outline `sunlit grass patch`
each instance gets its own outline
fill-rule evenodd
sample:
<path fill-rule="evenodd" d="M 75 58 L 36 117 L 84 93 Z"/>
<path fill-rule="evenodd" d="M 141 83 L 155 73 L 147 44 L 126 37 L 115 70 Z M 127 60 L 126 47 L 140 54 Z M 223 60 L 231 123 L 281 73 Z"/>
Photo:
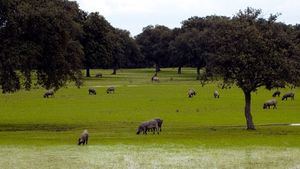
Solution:
<path fill-rule="evenodd" d="M 77 169 L 87 168 L 91 169 L 102 168 L 109 169 L 113 168 L 118 169 L 128 168 L 133 169 L 147 169 L 160 168 L 164 169 L 199 168 L 262 168 L 266 169 L 283 168 L 299 168 L 300 164 L 300 149 L 296 148 L 278 148 L 264 147 L 226 148 L 212 148 L 196 147 L 192 148 L 183 146 L 173 145 L 152 145 L 138 146 L 118 145 L 110 146 L 106 145 L 88 146 L 83 147 L 75 146 L 47 146 L 39 147 L 1 146 L 0 151 L 0 164 L 1 168 L 12 169 L 12 168 L 25 169 L 29 168 L 34 169 L 46 168 L 64 169 L 68 168 Z"/>

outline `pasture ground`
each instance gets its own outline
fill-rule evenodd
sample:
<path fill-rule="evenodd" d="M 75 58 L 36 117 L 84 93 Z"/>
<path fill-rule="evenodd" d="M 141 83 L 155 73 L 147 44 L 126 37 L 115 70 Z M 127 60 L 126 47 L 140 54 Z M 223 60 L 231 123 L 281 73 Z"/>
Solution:
<path fill-rule="evenodd" d="M 110 75 L 111 70 L 93 70 L 92 75 L 101 72 L 104 77 L 99 79 L 94 77 L 86 79 L 83 87 L 78 89 L 71 85 L 58 91 L 54 98 L 46 99 L 42 98 L 44 89 L 34 89 L 30 92 L 22 91 L 14 94 L 0 95 L 0 168 L 159 168 L 300 168 L 300 126 L 291 126 L 287 124 L 300 124 L 300 99 L 298 99 L 299 89 L 292 90 L 296 93 L 294 101 L 282 101 L 278 98 L 278 109 L 262 110 L 262 103 L 271 98 L 273 91 L 269 91 L 262 88 L 252 95 L 252 113 L 257 131 L 245 131 L 244 106 L 244 97 L 242 91 L 237 87 L 221 90 L 218 86 L 218 82 L 210 83 L 203 87 L 196 80 L 196 69 L 184 68 L 181 75 L 176 74 L 176 69 L 164 69 L 159 73 L 160 83 L 151 83 L 150 79 L 153 74 L 153 69 L 133 69 L 119 70 L 118 75 Z M 149 120 L 156 117 L 164 119 L 163 130 L 160 135 L 135 135 L 136 128 L 143 121 Z M 84 129 L 88 129 L 90 134 L 89 146 L 84 147 L 76 146 L 77 138 Z M 191 99 L 187 97 L 187 91 L 191 87 L 197 91 L 197 95 Z M 105 89 L 109 86 L 116 86 L 116 94 L 106 94 Z M 89 87 L 94 87 L 97 91 L 97 96 L 90 96 L 87 91 Z M 220 99 L 213 99 L 213 92 L 216 88 L 220 94 Z M 292 89 L 281 89 L 282 94 Z"/>

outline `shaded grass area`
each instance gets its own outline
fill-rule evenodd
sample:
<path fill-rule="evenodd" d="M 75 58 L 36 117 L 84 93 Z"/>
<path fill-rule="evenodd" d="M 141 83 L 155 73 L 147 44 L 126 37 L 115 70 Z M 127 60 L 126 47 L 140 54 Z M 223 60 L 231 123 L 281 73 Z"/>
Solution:
<path fill-rule="evenodd" d="M 298 127 L 261 127 L 256 131 L 246 131 L 241 127 L 220 127 L 212 126 L 214 127 L 201 126 L 197 127 L 165 128 L 163 132 L 159 135 L 155 135 L 151 134 L 139 136 L 135 135 L 134 128 L 122 128 L 114 130 L 109 130 L 110 125 L 105 127 L 105 129 L 94 128 L 90 128 L 90 138 L 89 145 L 116 145 L 120 144 L 131 145 L 138 145 L 142 146 L 150 144 L 157 144 L 161 145 L 176 144 L 192 147 L 196 146 L 211 147 L 237 147 L 258 146 L 289 147 L 300 147 L 299 142 L 300 136 Z M 48 145 L 74 145 L 77 143 L 77 139 L 81 130 L 55 131 L 29 131 L 5 132 L 1 132 L 1 145 L 39 145 L 43 146 Z"/>
<path fill-rule="evenodd" d="M 73 125 L 60 125 L 42 124 L 1 124 L 0 127 L 0 132 L 7 132 L 14 131 L 14 132 L 21 131 L 43 131 L 54 132 L 58 132 L 72 130 L 76 128 L 79 128 L 79 126 Z"/>
<path fill-rule="evenodd" d="M 224 90 L 218 88 L 218 82 L 211 83 L 203 87 L 196 80 L 196 69 L 185 68 L 182 75 L 176 74 L 176 69 L 164 69 L 159 73 L 160 83 L 153 83 L 149 80 L 154 73 L 152 69 L 133 69 L 119 70 L 116 76 L 110 74 L 111 70 L 92 70 L 92 76 L 99 72 L 103 74 L 103 78 L 86 78 L 83 88 L 78 89 L 71 85 L 58 91 L 54 98 L 46 99 L 42 98 L 44 89 L 35 89 L 29 92 L 23 91 L 14 94 L 0 95 L 0 145 L 74 145 L 83 129 L 88 129 L 90 133 L 90 145 L 97 145 L 101 144 L 110 145 L 116 145 L 120 144 L 131 145 L 143 145 L 151 144 L 164 145 L 173 144 L 177 145 L 213 147 L 238 147 L 257 146 L 290 147 L 300 147 L 300 127 L 281 125 L 265 125 L 269 124 L 279 124 L 300 123 L 300 103 L 297 97 L 298 89 L 294 90 L 296 97 L 294 101 L 282 101 L 278 98 L 278 109 L 262 110 L 263 101 L 270 99 L 273 91 L 262 89 L 252 95 L 252 110 L 255 124 L 257 125 L 257 131 L 248 131 L 244 130 L 245 121 L 243 113 L 244 105 L 244 96 L 240 89 L 236 87 Z M 164 119 L 163 132 L 159 135 L 143 135 L 139 136 L 135 134 L 137 126 L 142 122 L 158 117 Z M 191 87 L 197 91 L 197 95 L 190 100 L 187 96 L 187 91 Z M 116 86 L 116 94 L 105 94 L 106 86 Z M 90 96 L 87 91 L 89 87 L 94 87 L 97 91 L 97 96 Z M 220 91 L 220 99 L 213 99 L 213 93 L 216 89 Z M 282 93 L 290 91 L 290 89 L 281 89 Z"/>

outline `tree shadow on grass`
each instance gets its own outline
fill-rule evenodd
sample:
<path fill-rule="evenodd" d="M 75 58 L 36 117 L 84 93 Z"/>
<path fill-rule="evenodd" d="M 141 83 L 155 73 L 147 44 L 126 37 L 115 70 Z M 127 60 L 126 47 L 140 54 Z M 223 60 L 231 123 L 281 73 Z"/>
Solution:
<path fill-rule="evenodd" d="M 72 130 L 81 127 L 77 125 L 68 125 L 50 124 L 0 124 L 0 132 L 11 131 L 54 131 L 56 132 Z"/>

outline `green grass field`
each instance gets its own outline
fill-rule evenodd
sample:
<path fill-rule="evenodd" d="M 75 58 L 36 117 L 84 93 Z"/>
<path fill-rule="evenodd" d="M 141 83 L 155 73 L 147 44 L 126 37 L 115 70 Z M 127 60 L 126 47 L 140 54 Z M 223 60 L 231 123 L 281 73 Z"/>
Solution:
<path fill-rule="evenodd" d="M 103 73 L 103 78 L 93 78 L 86 79 L 83 87 L 78 89 L 71 85 L 58 91 L 54 98 L 46 99 L 42 97 L 45 89 L 34 89 L 30 92 L 22 91 L 14 94 L 0 95 L 0 168 L 300 168 L 300 126 L 291 126 L 286 124 L 300 124 L 300 100 L 297 96 L 299 89 L 292 90 L 296 93 L 294 101 L 282 101 L 278 98 L 278 109 L 262 110 L 262 103 L 271 98 L 273 91 L 269 91 L 262 88 L 252 95 L 252 112 L 257 131 L 245 131 L 245 119 L 243 114 L 244 104 L 244 97 L 242 92 L 238 87 L 222 90 L 218 87 L 218 81 L 202 87 L 195 77 L 196 70 L 186 67 L 181 75 L 176 74 L 176 69 L 164 69 L 159 73 L 160 83 L 151 83 L 150 79 L 153 74 L 153 69 L 132 69 L 120 70 L 117 75 L 110 75 L 111 70 L 92 70 L 92 76 L 99 72 Z M 149 120 L 158 117 L 164 119 L 163 130 L 160 135 L 136 135 L 136 128 L 141 122 Z M 80 147 L 76 145 L 77 138 L 84 129 L 88 129 L 90 134 L 89 146 L 85 147 Z M 191 99 L 187 97 L 187 91 L 191 87 L 197 91 L 197 95 Z M 105 89 L 109 86 L 116 86 L 116 94 L 106 94 Z M 93 87 L 98 91 L 96 96 L 88 95 L 88 87 Z M 213 90 L 218 90 L 220 94 L 220 99 L 213 99 Z M 281 89 L 282 94 L 292 89 Z"/>

